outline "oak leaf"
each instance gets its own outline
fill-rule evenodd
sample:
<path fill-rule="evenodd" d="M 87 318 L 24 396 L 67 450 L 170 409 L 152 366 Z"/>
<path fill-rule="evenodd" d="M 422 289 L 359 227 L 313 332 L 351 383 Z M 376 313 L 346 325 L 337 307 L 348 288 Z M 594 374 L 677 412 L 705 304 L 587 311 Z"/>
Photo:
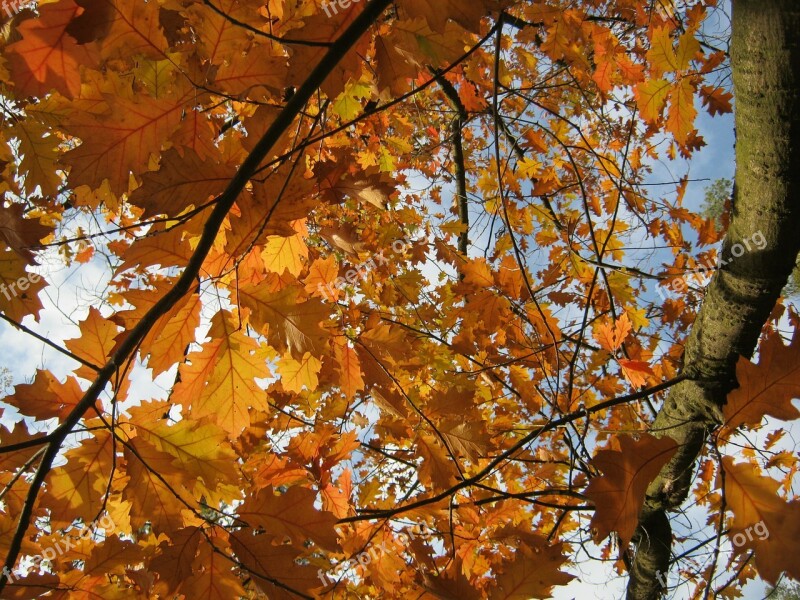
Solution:
<path fill-rule="evenodd" d="M 731 391 L 723 408 L 725 419 L 724 427 L 728 430 L 733 430 L 742 425 L 750 426 L 757 425 L 767 415 L 786 421 L 797 419 L 800 415 L 800 411 L 792 405 L 792 400 L 800 397 L 800 334 L 796 333 L 789 346 L 784 346 L 779 335 L 771 334 L 760 345 L 758 363 L 754 364 L 743 357 L 739 357 L 736 372 L 739 387 Z"/>
<path fill-rule="evenodd" d="M 584 492 L 595 504 L 595 513 L 591 522 L 594 541 L 598 543 L 607 537 L 611 531 L 618 531 L 621 545 L 627 545 L 635 531 L 647 487 L 677 450 L 677 443 L 669 437 L 657 438 L 645 432 L 637 440 L 630 436 L 622 435 L 614 438 L 618 447 L 599 451 L 590 463 L 602 472 L 602 476 L 593 478 Z"/>
<path fill-rule="evenodd" d="M 733 457 L 722 457 L 725 474 L 725 496 L 727 505 L 735 517 L 729 534 L 738 553 L 749 547 L 755 551 L 755 563 L 761 578 L 775 585 L 784 570 L 791 578 L 800 579 L 800 564 L 796 558 L 800 552 L 800 501 L 785 502 L 778 493 L 780 484 L 771 478 L 760 475 L 750 463 L 734 464 Z"/>
<path fill-rule="evenodd" d="M 279 539 L 287 536 L 300 549 L 308 540 L 312 540 L 321 547 L 328 550 L 334 550 L 338 545 L 338 537 L 334 527 L 337 521 L 332 513 L 315 508 L 316 492 L 306 487 L 294 486 L 281 494 L 276 494 L 272 487 L 270 486 L 247 498 L 238 511 L 240 518 L 254 528 L 261 528 Z"/>
<path fill-rule="evenodd" d="M 99 60 L 96 49 L 90 45 L 79 45 L 76 39 L 67 32 L 70 22 L 84 10 L 72 0 L 61 0 L 54 4 L 44 4 L 40 7 L 38 17 L 25 20 L 17 29 L 23 39 L 8 46 L 9 67 L 16 87 L 22 96 L 42 96 L 54 89 L 70 99 L 80 95 L 81 86 L 80 66 L 95 66 Z"/>

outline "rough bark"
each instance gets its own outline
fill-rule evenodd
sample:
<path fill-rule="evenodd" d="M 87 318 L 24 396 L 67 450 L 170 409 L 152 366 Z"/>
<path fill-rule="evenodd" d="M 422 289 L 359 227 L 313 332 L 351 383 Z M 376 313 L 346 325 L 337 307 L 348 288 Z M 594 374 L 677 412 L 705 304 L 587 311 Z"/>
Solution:
<path fill-rule="evenodd" d="M 692 479 L 694 465 L 709 431 L 720 424 L 721 409 L 728 391 L 735 385 L 735 365 L 739 355 L 750 357 L 754 352 L 760 332 L 790 275 L 800 248 L 800 55 L 800 3 L 795 0 L 733 0 L 731 57 L 736 105 L 736 170 L 733 212 L 730 228 L 723 245 L 722 258 L 727 264 L 715 274 L 688 339 L 684 358 L 685 372 L 691 377 L 673 388 L 652 426 L 654 435 L 668 435 L 677 440 L 681 448 L 650 485 L 640 519 L 627 594 L 629 600 L 657 599 L 662 592 L 657 576 L 669 571 L 671 535 L 666 512 L 678 508 L 686 499 Z M 763 249 L 756 248 L 751 239 L 760 233 L 766 242 Z M 738 258 L 731 253 L 741 248 L 746 251 Z"/>

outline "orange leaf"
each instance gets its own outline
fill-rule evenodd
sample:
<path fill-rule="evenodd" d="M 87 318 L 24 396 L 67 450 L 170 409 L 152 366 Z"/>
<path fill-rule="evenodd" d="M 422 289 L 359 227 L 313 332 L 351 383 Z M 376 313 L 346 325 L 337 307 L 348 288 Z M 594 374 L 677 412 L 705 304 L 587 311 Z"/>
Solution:
<path fill-rule="evenodd" d="M 612 326 L 605 323 L 598 324 L 594 328 L 593 337 L 601 347 L 610 352 L 613 352 L 617 350 L 629 334 L 632 328 L 630 321 L 627 314 L 623 313 Z"/>
<path fill-rule="evenodd" d="M 17 28 L 23 39 L 8 46 L 9 65 L 15 86 L 22 96 L 43 96 L 54 89 L 70 99 L 79 95 L 81 87 L 80 70 L 81 65 L 94 66 L 98 63 L 96 50 L 90 45 L 80 45 L 67 31 L 70 22 L 84 11 L 72 0 L 61 0 L 54 4 L 44 4 L 38 8 L 38 17 L 26 20 Z"/>
<path fill-rule="evenodd" d="M 670 90 L 669 94 L 670 106 L 666 123 L 667 130 L 673 133 L 676 141 L 681 145 L 685 145 L 694 129 L 694 121 L 697 114 L 697 111 L 694 105 L 694 87 L 690 79 L 684 77 Z"/>
<path fill-rule="evenodd" d="M 87 317 L 80 325 L 80 336 L 75 339 L 67 340 L 65 345 L 75 355 L 98 367 L 105 365 L 114 347 L 114 339 L 118 333 L 118 328 L 111 320 L 104 318 L 96 308 L 90 307 Z M 95 371 L 83 364 L 75 371 L 76 375 L 90 381 L 94 379 Z"/>
<path fill-rule="evenodd" d="M 631 384 L 633 386 L 637 388 L 642 386 L 646 383 L 647 375 L 653 375 L 652 369 L 648 363 L 643 361 L 626 359 L 619 359 L 619 363 L 624 376 Z"/>
<path fill-rule="evenodd" d="M 554 586 L 565 585 L 575 577 L 559 570 L 566 560 L 562 553 L 562 544 L 547 546 L 543 537 L 540 546 L 533 547 L 523 546 L 521 551 L 516 552 L 514 561 L 504 566 L 502 573 L 496 579 L 496 585 L 488 596 L 490 600 L 528 600 L 532 598 L 545 598 L 552 597 L 551 591 Z"/>
<path fill-rule="evenodd" d="M 248 498 L 238 511 L 240 518 L 254 528 L 262 528 L 279 539 L 289 537 L 297 547 L 302 547 L 310 539 L 325 549 L 332 550 L 338 546 L 338 537 L 334 528 L 337 520 L 332 513 L 315 508 L 316 492 L 306 487 L 294 486 L 282 494 L 275 494 L 271 486 Z"/>
<path fill-rule="evenodd" d="M 722 457 L 725 473 L 725 494 L 727 504 L 735 517 L 729 534 L 734 546 L 739 552 L 749 547 L 755 551 L 755 563 L 761 577 L 774 585 L 783 571 L 795 579 L 800 579 L 800 562 L 796 559 L 800 551 L 800 501 L 785 502 L 778 494 L 779 483 L 770 478 L 759 475 L 753 465 L 746 463 L 735 465 L 732 457 Z"/>

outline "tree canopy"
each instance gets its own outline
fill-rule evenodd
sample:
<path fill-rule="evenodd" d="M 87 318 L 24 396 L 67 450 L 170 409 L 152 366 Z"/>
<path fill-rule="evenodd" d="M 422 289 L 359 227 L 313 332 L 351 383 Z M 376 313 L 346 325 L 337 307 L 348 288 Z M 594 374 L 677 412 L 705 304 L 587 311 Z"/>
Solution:
<path fill-rule="evenodd" d="M 551 597 L 583 573 L 626 581 L 628 598 L 740 596 L 748 581 L 800 578 L 800 505 L 792 421 L 800 417 L 800 315 L 784 290 L 800 251 L 800 108 L 800 8 L 791 0 L 735 0 L 733 10 L 717 0 L 40 0 L 34 5 L 3 3 L 0 49 L 0 320 L 27 336 L 34 358 L 0 405 L 0 598 L 385 598 L 518 600 Z M 735 190 L 711 189 L 715 204 L 704 213 L 685 173 L 663 182 L 661 165 L 688 162 L 705 144 L 697 116 L 732 113 L 735 93 L 737 134 Z M 104 282 L 75 307 L 58 301 L 59 268 Z M 68 313 L 80 334 L 67 337 L 46 329 L 42 316 L 54 307 Z M 69 374 L 36 362 L 44 347 L 69 361 Z M 154 381 L 167 382 L 162 394 L 141 395 Z"/>

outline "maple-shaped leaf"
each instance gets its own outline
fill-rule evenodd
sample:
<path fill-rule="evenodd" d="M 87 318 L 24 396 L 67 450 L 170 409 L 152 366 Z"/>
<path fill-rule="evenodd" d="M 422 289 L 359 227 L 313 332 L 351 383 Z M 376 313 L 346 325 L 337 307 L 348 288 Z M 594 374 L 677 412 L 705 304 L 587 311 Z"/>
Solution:
<path fill-rule="evenodd" d="M 790 346 L 784 346 L 779 335 L 773 334 L 768 336 L 760 346 L 758 363 L 755 364 L 740 356 L 736 369 L 736 375 L 739 386 L 728 394 L 726 403 L 723 408 L 725 419 L 724 427 L 728 430 L 733 430 L 742 425 L 750 426 L 760 424 L 765 414 L 785 421 L 797 419 L 800 415 L 800 411 L 792 405 L 792 400 L 800 397 L 800 334 L 795 333 Z"/>
<path fill-rule="evenodd" d="M 677 70 L 679 66 L 671 35 L 671 28 L 664 26 L 654 28 L 651 40 L 651 44 L 646 56 L 650 66 L 651 73 L 657 77 L 664 72 Z"/>
<path fill-rule="evenodd" d="M 646 384 L 648 376 L 654 375 L 653 370 L 647 362 L 638 360 L 624 359 L 618 359 L 624 378 L 634 387 L 638 388 Z"/>
<path fill-rule="evenodd" d="M 45 434 L 38 434 L 31 436 L 28 432 L 26 426 L 22 423 L 17 423 L 10 431 L 4 423 L 0 423 L 0 443 L 4 446 L 9 446 L 31 440 L 33 438 L 42 436 Z M 13 471 L 27 462 L 39 449 L 35 446 L 12 452 L 0 453 L 0 469 L 3 471 Z"/>
<path fill-rule="evenodd" d="M 160 223 L 152 227 L 149 235 L 137 238 L 130 247 L 120 254 L 123 261 L 117 268 L 117 272 L 122 272 L 132 267 L 143 269 L 150 266 L 159 265 L 163 268 L 168 267 L 185 265 L 191 256 L 192 252 L 185 227 L 172 224 L 166 225 Z"/>
<path fill-rule="evenodd" d="M 328 300 L 333 300 L 338 299 L 338 290 L 333 284 L 338 277 L 339 267 L 335 256 L 332 255 L 325 258 L 319 258 L 314 260 L 309 267 L 308 272 L 304 280 L 306 292 Z"/>
<path fill-rule="evenodd" d="M 176 400 L 189 410 L 196 419 L 207 417 L 226 431 L 232 437 L 238 436 L 242 430 L 250 425 L 250 407 L 263 412 L 268 410 L 265 391 L 256 383 L 255 378 L 266 378 L 272 376 L 266 362 L 274 357 L 273 353 L 240 331 L 234 316 L 226 311 L 220 311 L 212 317 L 209 335 L 213 340 L 205 344 L 202 351 L 189 354 L 186 362 L 179 366 L 180 382 L 174 387 Z"/>
<path fill-rule="evenodd" d="M 25 218 L 25 206 L 20 203 L 11 203 L 8 207 L 3 206 L 0 212 L 0 240 L 6 244 L 18 254 L 29 265 L 35 265 L 34 254 L 30 251 L 29 247 L 39 245 L 42 240 L 52 233 L 51 229 L 41 224 L 37 218 Z"/>
<path fill-rule="evenodd" d="M 159 170 L 143 173 L 143 184 L 131 194 L 130 199 L 132 203 L 144 209 L 142 219 L 159 214 L 174 216 L 179 214 L 191 205 L 200 206 L 224 190 L 236 170 L 234 166 L 210 160 L 202 160 L 193 149 L 185 148 L 182 153 L 173 148 L 163 154 Z"/>
<path fill-rule="evenodd" d="M 246 55 L 242 53 L 234 54 L 234 59 L 227 62 L 218 70 L 214 79 L 214 87 L 236 98 L 247 98 L 255 100 L 264 100 L 285 88 L 287 74 L 286 57 L 276 52 L 272 44 L 262 44 L 250 48 Z"/>
<path fill-rule="evenodd" d="M 636 85 L 635 90 L 635 96 L 638 108 L 643 118 L 650 123 L 656 122 L 659 118 L 665 104 L 672 85 L 670 82 L 664 79 L 656 78 L 658 79 L 649 79 Z"/>
<path fill-rule="evenodd" d="M 236 456 L 227 441 L 226 432 L 211 422 L 185 419 L 171 425 L 164 420 L 145 422 L 136 419 L 136 432 L 155 448 L 174 457 L 173 466 L 191 478 L 195 478 L 199 481 L 194 491 L 208 495 L 220 484 L 232 484 L 238 481 L 236 469 Z M 135 409 L 131 409 L 135 419 Z"/>
<path fill-rule="evenodd" d="M 61 0 L 56 3 L 42 4 L 39 8 L 37 17 L 25 20 L 17 29 L 23 39 L 8 46 L 9 66 L 15 86 L 21 96 L 43 96 L 54 89 L 70 99 L 79 95 L 81 87 L 80 66 L 96 66 L 98 62 L 97 50 L 91 45 L 80 45 L 67 31 L 70 22 L 84 10 L 72 0 Z"/>
<path fill-rule="evenodd" d="M 702 86 L 700 89 L 700 95 L 703 100 L 703 105 L 706 106 L 710 115 L 714 116 L 718 114 L 725 114 L 733 112 L 731 101 L 734 95 L 720 87 L 708 86 Z"/>
<path fill-rule="evenodd" d="M 338 518 L 343 518 L 350 514 L 350 499 L 352 491 L 352 474 L 350 469 L 345 469 L 342 475 L 338 480 L 337 485 L 327 484 L 321 489 L 321 493 L 323 505 L 323 509 L 332 513 Z"/>
<path fill-rule="evenodd" d="M 289 537 L 298 547 L 302 547 L 308 540 L 312 540 L 321 547 L 330 550 L 336 549 L 338 545 L 338 537 L 334 527 L 337 521 L 333 513 L 316 509 L 316 492 L 306 487 L 294 486 L 282 494 L 276 494 L 271 486 L 247 498 L 244 504 L 237 511 L 241 519 L 254 528 L 262 528 L 279 539 Z"/>
<path fill-rule="evenodd" d="M 132 56 L 141 56 L 152 59 L 166 58 L 168 43 L 160 25 L 159 16 L 160 7 L 158 3 L 126 2 L 119 0 L 91 0 L 92 6 L 87 8 L 87 22 L 76 26 L 88 38 L 98 40 L 101 55 L 105 59 L 119 58 L 130 61 Z"/>
<path fill-rule="evenodd" d="M 644 432 L 637 440 L 630 436 L 622 435 L 615 438 L 617 448 L 599 451 L 590 463 L 602 472 L 602 476 L 593 478 L 584 492 L 595 503 L 595 513 L 591 522 L 594 541 L 598 543 L 607 537 L 611 531 L 617 531 L 623 546 L 628 544 L 636 528 L 648 485 L 677 450 L 677 443 L 669 437 L 657 438 Z"/>
<path fill-rule="evenodd" d="M 148 367 L 157 375 L 167 370 L 183 358 L 189 344 L 195 340 L 195 329 L 200 323 L 201 300 L 197 293 L 183 297 L 165 314 L 158 319 L 140 344 L 139 351 L 142 358 L 149 356 Z M 168 291 L 174 284 L 173 280 L 160 279 L 156 281 L 154 290 L 140 288 L 130 290 L 124 293 L 125 300 L 134 306 L 133 310 L 119 311 L 111 319 L 125 329 L 117 338 L 118 345 L 124 340 L 127 334 Z"/>
<path fill-rule="evenodd" d="M 481 458 L 485 457 L 490 439 L 483 423 L 479 421 L 464 421 L 460 419 L 448 419 L 438 424 L 437 428 L 445 439 L 456 457 L 465 457 L 474 462 Z"/>
<path fill-rule="evenodd" d="M 280 375 L 280 380 L 284 390 L 292 392 L 299 393 L 305 388 L 310 392 L 315 391 L 319 383 L 318 374 L 321 367 L 321 362 L 307 351 L 299 360 L 295 360 L 289 354 L 282 357 L 278 364 L 278 371 Z"/>
<path fill-rule="evenodd" d="M 246 593 L 239 578 L 231 568 L 231 563 L 228 557 L 231 551 L 227 533 L 212 530 L 207 536 L 202 536 L 194 563 L 192 575 L 182 583 L 181 590 L 185 597 L 212 600 L 226 600 L 245 597 Z"/>
<path fill-rule="evenodd" d="M 395 21 L 388 36 L 388 42 L 394 46 L 395 51 L 420 70 L 427 69 L 427 64 L 436 68 L 449 64 L 463 54 L 464 48 L 464 31 L 459 25 L 448 21 L 441 31 L 433 31 L 423 16 L 418 18 Z"/>
<path fill-rule="evenodd" d="M 266 455 L 251 455 L 242 470 L 252 474 L 252 481 L 255 489 L 262 489 L 270 485 L 274 487 L 283 486 L 290 486 L 300 483 L 307 483 L 309 476 L 308 471 L 291 460 L 276 454 L 271 453 Z"/>
<path fill-rule="evenodd" d="M 202 531 L 197 527 L 188 527 L 172 533 L 169 539 L 159 543 L 156 555 L 150 560 L 149 569 L 160 576 L 160 580 L 168 583 L 170 591 L 176 591 L 180 584 L 192 574 L 194 561 L 203 535 Z"/>
<path fill-rule="evenodd" d="M 793 579 L 800 579 L 800 562 L 796 559 L 800 552 L 800 501 L 785 502 L 778 494 L 779 482 L 759 474 L 754 466 L 748 463 L 734 464 L 733 458 L 727 456 L 722 459 L 725 472 L 725 493 L 726 503 L 734 515 L 734 520 L 729 534 L 736 550 L 753 549 L 755 553 L 755 563 L 761 578 L 775 585 L 784 570 Z"/>
<path fill-rule="evenodd" d="M 304 267 L 304 259 L 308 259 L 308 247 L 302 233 L 292 236 L 285 237 L 279 236 L 269 236 L 261 255 L 267 270 L 281 275 L 285 270 L 296 277 L 300 275 Z"/>
<path fill-rule="evenodd" d="M 424 484 L 443 489 L 454 485 L 461 477 L 456 465 L 446 452 L 439 439 L 430 434 L 424 433 L 418 436 L 416 443 L 419 454 L 423 459 L 419 472 L 420 479 Z"/>
<path fill-rule="evenodd" d="M 405 93 L 410 89 L 410 81 L 414 79 L 420 71 L 420 67 L 404 55 L 397 47 L 388 36 L 378 36 L 375 40 L 375 55 L 379 89 L 382 90 L 388 87 L 391 93 L 396 97 Z"/>
<path fill-rule="evenodd" d="M 439 599 L 450 598 L 462 600 L 479 600 L 485 597 L 470 581 L 463 573 L 463 560 L 457 555 L 447 569 L 427 572 L 423 570 L 421 574 L 423 579 L 425 589 L 430 591 L 434 598 Z"/>
<path fill-rule="evenodd" d="M 342 391 L 348 399 L 353 399 L 358 392 L 364 389 L 364 382 L 359 358 L 357 352 L 345 342 L 337 342 L 335 346 L 335 355 L 336 359 L 339 364 L 339 384 Z"/>
<path fill-rule="evenodd" d="M 666 122 L 667 130 L 671 132 L 679 144 L 684 145 L 689 141 L 690 136 L 694 129 L 694 122 L 697 112 L 694 103 L 694 86 L 689 78 L 683 78 L 671 88 L 668 94 L 670 105 Z"/>
<path fill-rule="evenodd" d="M 343 202 L 348 197 L 357 199 L 382 209 L 386 208 L 390 199 L 395 193 L 395 187 L 390 177 L 374 166 L 354 174 L 350 172 L 350 167 L 342 161 L 338 163 L 330 161 L 319 166 L 315 171 L 319 184 L 318 190 L 321 198 L 325 201 L 336 204 Z"/>

